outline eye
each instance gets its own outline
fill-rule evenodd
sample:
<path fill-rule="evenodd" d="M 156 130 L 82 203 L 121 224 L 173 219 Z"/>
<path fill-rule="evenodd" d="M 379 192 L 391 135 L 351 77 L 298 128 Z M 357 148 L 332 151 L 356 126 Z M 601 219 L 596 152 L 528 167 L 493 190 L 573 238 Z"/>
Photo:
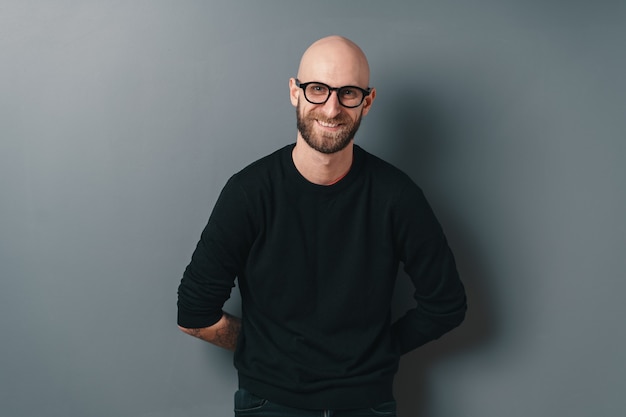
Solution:
<path fill-rule="evenodd" d="M 313 94 L 318 95 L 324 95 L 328 94 L 328 89 L 325 85 L 321 84 L 310 84 L 308 87 L 308 91 Z"/>
<path fill-rule="evenodd" d="M 341 89 L 341 93 L 342 97 L 349 98 L 353 98 L 358 96 L 358 92 L 357 90 L 353 88 L 347 87 L 348 88 L 343 88 Z"/>

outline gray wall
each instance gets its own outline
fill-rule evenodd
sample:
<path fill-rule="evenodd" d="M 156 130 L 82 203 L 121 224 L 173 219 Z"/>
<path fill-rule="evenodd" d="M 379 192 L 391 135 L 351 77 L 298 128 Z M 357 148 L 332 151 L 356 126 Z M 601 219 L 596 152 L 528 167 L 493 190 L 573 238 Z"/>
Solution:
<path fill-rule="evenodd" d="M 358 41 L 369 56 L 378 97 L 359 134 L 357 143 L 404 169 L 423 187 L 448 234 L 470 295 L 470 310 L 465 325 L 442 339 L 404 357 L 395 386 L 402 417 L 615 416 L 626 413 L 625 303 L 626 175 L 625 2 L 533 1 L 416 2 L 313 1 L 43 1 L 3 0 L 0 7 L 0 416 L 229 416 L 236 382 L 230 354 L 181 334 L 175 327 L 177 285 L 218 193 L 227 178 L 249 162 L 295 139 L 295 113 L 288 100 L 287 79 L 296 73 L 299 57 L 309 43 L 327 34 L 340 33 Z M 397 313 L 407 307 L 409 287 L 398 286 Z M 238 311 L 236 296 L 228 308 Z"/>

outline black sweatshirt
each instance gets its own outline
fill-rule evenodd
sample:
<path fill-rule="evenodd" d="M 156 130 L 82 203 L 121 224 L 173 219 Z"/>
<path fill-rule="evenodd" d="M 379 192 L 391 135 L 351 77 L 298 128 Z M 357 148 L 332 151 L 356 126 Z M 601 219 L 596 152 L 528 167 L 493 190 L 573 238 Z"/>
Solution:
<path fill-rule="evenodd" d="M 400 355 L 439 337 L 462 322 L 466 308 L 465 292 L 456 270 L 454 259 L 440 226 L 418 186 L 399 170 L 355 145 L 353 164 L 348 174 L 335 185 L 323 186 L 310 183 L 299 174 L 291 158 L 293 143 L 261 159 L 231 177 L 222 191 L 180 284 L 178 306 L 178 324 L 187 328 L 207 327 L 217 322 L 237 277 L 242 297 L 242 330 L 235 354 L 235 362 L 241 387 L 269 400 L 292 407 L 316 409 L 364 408 L 392 399 L 392 385 Z M 415 287 L 416 306 L 392 325 L 390 315 L 391 300 L 399 265 L 403 266 Z"/>

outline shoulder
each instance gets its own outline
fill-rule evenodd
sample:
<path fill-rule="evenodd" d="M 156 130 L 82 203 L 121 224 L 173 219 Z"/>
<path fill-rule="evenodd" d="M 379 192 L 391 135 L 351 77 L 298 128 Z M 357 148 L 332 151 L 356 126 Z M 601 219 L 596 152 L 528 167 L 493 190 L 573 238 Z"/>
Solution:
<path fill-rule="evenodd" d="M 252 212 L 271 196 L 276 194 L 272 191 L 280 187 L 280 179 L 284 164 L 283 160 L 289 152 L 289 145 L 277 150 L 251 163 L 230 177 L 222 189 L 215 206 L 214 213 L 220 213 L 224 216 L 233 218 L 236 213 Z"/>
<path fill-rule="evenodd" d="M 293 144 L 283 147 L 251 163 L 239 171 L 234 175 L 243 177 L 254 176 L 262 172 L 276 169 L 280 164 L 281 166 L 286 155 L 290 155 L 290 153 L 293 148 Z"/>
<path fill-rule="evenodd" d="M 383 187 L 391 192 L 401 192 L 408 189 L 420 190 L 419 186 L 403 171 L 387 161 L 366 151 L 359 146 L 355 146 L 355 152 L 357 156 L 363 160 L 363 168 L 367 177 L 374 183 Z"/>
<path fill-rule="evenodd" d="M 410 231 L 420 231 L 416 236 L 439 236 L 442 232 L 440 225 L 422 189 L 405 172 L 385 160 L 364 151 L 365 161 L 364 166 L 368 180 L 371 184 L 377 199 L 386 201 L 393 221 L 400 236 L 405 236 Z"/>
<path fill-rule="evenodd" d="M 364 160 L 363 165 L 364 176 L 369 188 L 378 201 L 385 201 L 389 208 L 401 218 L 411 219 L 418 219 L 429 222 L 434 218 L 431 207 L 421 187 L 406 173 L 392 164 L 378 157 L 359 148 Z"/>
<path fill-rule="evenodd" d="M 251 163 L 236 173 L 230 178 L 229 183 L 236 184 L 245 188 L 253 187 L 257 188 L 264 185 L 270 185 L 276 182 L 280 177 L 284 176 L 285 166 L 285 160 L 287 162 L 294 144 L 291 144 L 277 150 Z"/>

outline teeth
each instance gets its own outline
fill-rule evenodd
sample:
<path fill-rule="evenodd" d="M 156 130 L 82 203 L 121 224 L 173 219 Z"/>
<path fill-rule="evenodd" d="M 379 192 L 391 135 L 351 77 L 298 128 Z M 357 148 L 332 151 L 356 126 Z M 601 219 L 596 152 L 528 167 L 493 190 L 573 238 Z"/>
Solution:
<path fill-rule="evenodd" d="M 328 127 L 333 128 L 339 126 L 338 124 L 333 124 L 320 121 L 318 121 L 320 125 L 325 126 L 323 127 Z"/>

